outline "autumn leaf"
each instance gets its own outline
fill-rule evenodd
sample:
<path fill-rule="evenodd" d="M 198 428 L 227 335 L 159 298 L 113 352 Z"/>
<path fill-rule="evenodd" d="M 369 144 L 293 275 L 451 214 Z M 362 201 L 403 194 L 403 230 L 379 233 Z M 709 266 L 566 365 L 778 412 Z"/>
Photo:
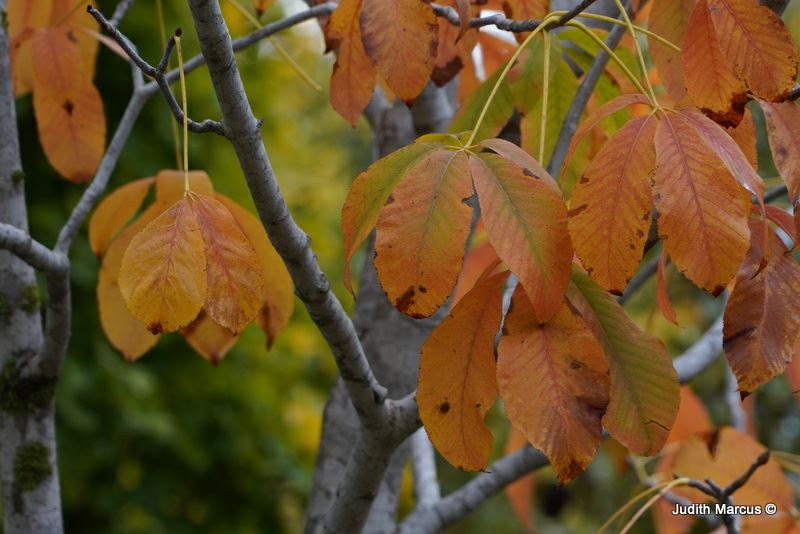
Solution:
<path fill-rule="evenodd" d="M 474 471 L 487 467 L 492 447 L 492 436 L 483 418 L 498 396 L 493 349 L 494 339 L 500 324 L 502 292 L 508 273 L 483 277 L 432 333 L 422 348 L 417 393 L 420 417 L 433 444 L 447 461 L 462 470 Z"/>
<path fill-rule="evenodd" d="M 795 104 L 791 102 L 776 104 L 761 100 L 759 103 L 764 113 L 769 143 L 775 165 L 788 188 L 790 201 L 794 209 L 797 233 L 800 233 L 800 108 Z"/>
<path fill-rule="evenodd" d="M 675 325 L 677 325 L 676 315 L 671 303 L 667 292 L 665 272 L 667 257 L 666 248 L 662 248 L 657 267 L 657 302 L 662 315 L 666 320 Z"/>
<path fill-rule="evenodd" d="M 734 277 L 747 251 L 750 234 L 747 225 L 750 208 L 749 200 L 718 156 L 712 150 L 695 128 L 691 119 L 679 113 L 666 112 L 660 120 L 655 135 L 657 162 L 654 191 L 656 208 L 659 214 L 658 225 L 659 234 L 670 257 L 680 271 L 698 286 L 717 296 Z"/>
<path fill-rule="evenodd" d="M 746 88 L 744 81 L 734 75 L 727 59 L 723 54 L 710 12 L 707 0 L 699 0 L 691 14 L 682 47 L 681 60 L 684 81 L 690 98 L 693 104 L 708 113 L 717 120 L 735 125 L 740 121 L 742 109 L 747 99 L 745 94 Z"/>
<path fill-rule="evenodd" d="M 707 0 L 709 15 L 713 22 L 720 49 L 730 65 L 735 76 L 746 83 L 750 91 L 757 96 L 769 100 L 780 100 L 793 88 L 798 72 L 798 54 L 790 33 L 779 17 L 770 8 L 751 0 Z M 709 49 L 704 49 L 699 53 L 708 54 Z"/>
<path fill-rule="evenodd" d="M 756 127 L 750 109 L 746 107 L 741 121 L 736 127 L 726 127 L 725 131 L 734 141 L 739 147 L 742 153 L 754 169 L 758 169 L 757 138 Z"/>
<path fill-rule="evenodd" d="M 342 0 L 331 16 L 328 28 L 328 39 L 338 44 L 338 53 L 331 79 L 330 97 L 333 108 L 354 127 L 372 96 L 375 83 L 375 74 L 372 64 L 367 56 L 362 43 L 359 19 L 361 12 L 362 0 Z"/>
<path fill-rule="evenodd" d="M 537 20 L 541 20 L 547 15 L 550 10 L 550 0 L 502 0 L 503 10 L 508 17 L 519 20 L 526 20 L 530 19 Z M 515 35 L 516 39 L 520 42 L 523 42 L 529 32 L 521 32 Z"/>
<path fill-rule="evenodd" d="M 168 205 L 172 205 L 180 200 L 184 197 L 185 189 L 184 171 L 164 169 L 158 172 L 156 176 L 155 191 L 156 189 L 156 200 L 161 203 Z M 188 173 L 189 189 L 196 193 L 210 196 L 214 194 L 214 189 L 209 177 L 204 171 L 190 170 Z"/>
<path fill-rule="evenodd" d="M 504 333 L 498 347 L 497 373 L 499 390 L 507 414 L 512 423 L 532 445 L 541 450 L 549 459 L 560 482 L 567 483 L 584 471 L 591 461 L 600 442 L 602 430 L 601 419 L 608 403 L 608 367 L 603 357 L 602 348 L 577 311 L 564 303 L 550 321 L 540 325 L 525 293 L 518 286 L 504 323 Z"/>
<path fill-rule="evenodd" d="M 272 4 L 274 0 L 253 0 L 253 6 L 257 16 L 260 18 L 269 8 Z"/>
<path fill-rule="evenodd" d="M 777 235 L 770 230 L 771 259 L 764 269 L 756 273 L 762 253 L 759 240 L 753 240 L 747 258 L 738 273 L 734 289 L 726 306 L 724 317 L 723 340 L 724 349 L 739 384 L 740 391 L 744 394 L 752 393 L 757 387 L 783 372 L 787 365 L 792 359 L 798 334 L 797 326 L 800 322 L 800 267 Z M 759 234 L 761 225 L 768 224 L 755 219 L 750 222 L 752 233 Z"/>
<path fill-rule="evenodd" d="M 267 349 L 272 346 L 278 335 L 289 322 L 294 310 L 295 301 L 294 286 L 290 275 L 283 261 L 270 242 L 263 225 L 259 219 L 227 197 L 218 194 L 214 197 L 228 208 L 242 231 L 254 248 L 260 264 L 260 269 L 263 274 L 264 280 L 261 299 L 262 305 L 256 320 L 267 336 Z"/>
<path fill-rule="evenodd" d="M 514 144 L 504 139 L 495 138 L 481 141 L 479 144 L 495 153 L 525 169 L 558 191 L 558 186 L 554 180 L 540 163 L 521 148 Z"/>
<path fill-rule="evenodd" d="M 135 180 L 117 189 L 106 197 L 97 207 L 89 223 L 89 241 L 91 250 L 100 257 L 117 234 L 130 220 L 136 213 L 141 206 L 155 179 L 150 177 L 142 179 Z"/>
<path fill-rule="evenodd" d="M 707 410 L 701 399 L 695 394 L 689 386 L 682 386 L 680 389 L 680 408 L 668 438 L 667 443 L 679 443 L 699 433 L 711 431 L 714 427 L 711 421 Z"/>
<path fill-rule="evenodd" d="M 648 19 L 648 30 L 680 47 L 688 27 L 688 21 L 695 4 L 694 0 L 654 0 Z M 668 47 L 651 37 L 648 41 L 648 48 L 652 59 L 661 80 L 666 87 L 673 102 L 678 104 L 686 95 L 682 70 L 680 53 Z"/>
<path fill-rule="evenodd" d="M 349 272 L 351 259 L 359 245 L 365 240 L 376 223 L 382 208 L 391 193 L 404 176 L 429 153 L 441 147 L 437 143 L 415 143 L 398 150 L 372 164 L 369 168 L 355 179 L 342 209 L 342 228 L 344 244 L 345 261 L 344 284 L 353 293 Z"/>
<path fill-rule="evenodd" d="M 463 260 L 465 242 L 469 233 L 473 209 L 464 202 L 472 196 L 472 185 L 469 178 L 468 157 L 464 152 L 439 149 L 429 153 L 405 176 L 389 197 L 378 218 L 375 246 L 375 264 L 380 282 L 389 299 L 400 312 L 416 318 L 429 317 L 444 303 L 455 285 Z"/>
<path fill-rule="evenodd" d="M 123 256 L 119 279 L 119 286 L 126 304 L 133 315 L 145 324 L 150 332 L 157 333 L 173 331 L 191 322 L 198 315 L 206 300 L 207 286 L 205 252 L 203 237 L 195 213 L 185 197 L 177 202 L 147 225 L 134 237 Z"/>
<path fill-rule="evenodd" d="M 610 372 L 610 401 L 602 420 L 604 426 L 612 436 L 636 454 L 648 456 L 656 454 L 664 445 L 679 408 L 679 387 L 676 372 L 662 342 L 641 330 L 630 320 L 616 300 L 598 286 L 585 274 L 577 270 L 573 270 L 568 299 L 581 313 L 602 346 Z"/>
<path fill-rule="evenodd" d="M 245 236 L 231 213 L 220 201 L 212 197 L 190 192 L 191 204 L 203 241 L 205 252 L 208 294 L 204 309 L 210 318 L 216 323 L 237 334 L 254 319 L 261 308 L 262 302 L 261 296 L 264 281 L 259 260 L 251 243 Z"/>
<path fill-rule="evenodd" d="M 416 0 L 397 0 L 390 2 L 379 0 L 362 0 L 360 27 L 364 49 L 378 72 L 398 98 L 410 103 L 418 96 L 430 78 L 436 56 L 438 36 L 438 26 L 436 17 L 428 1 Z"/>
<path fill-rule="evenodd" d="M 165 206 L 153 203 L 133 223 L 123 230 L 108 246 L 103 257 L 97 283 L 97 297 L 100 321 L 103 330 L 110 343 L 129 361 L 136 361 L 157 343 L 158 336 L 150 333 L 142 322 L 134 316 L 128 308 L 120 292 L 119 277 L 123 256 L 130 243 L 139 232 L 162 212 Z"/>
<path fill-rule="evenodd" d="M 47 27 L 50 23 L 50 15 L 52 7 L 52 3 L 48 1 L 31 2 L 30 0 L 8 0 L 8 4 L 6 9 L 10 50 L 10 56 L 12 67 L 12 77 L 15 95 L 20 98 L 31 91 L 33 83 L 33 64 L 31 38 L 34 30 Z"/>
<path fill-rule="evenodd" d="M 475 140 L 479 141 L 497 136 L 510 118 L 513 112 L 512 94 L 507 79 L 503 79 L 494 98 L 489 104 L 484 118 L 475 135 Z M 456 133 L 473 130 L 487 100 L 499 78 L 501 71 L 499 70 L 483 82 L 479 86 L 462 105 L 449 126 L 448 131 Z"/>
<path fill-rule="evenodd" d="M 479 234 L 478 228 L 472 236 L 473 246 L 466 256 L 455 288 L 451 296 L 450 306 L 453 307 L 469 292 L 486 269 L 492 266 L 496 266 L 494 273 L 500 270 L 501 262 L 491 244 L 483 233 L 481 243 L 475 243 L 476 239 Z"/>
<path fill-rule="evenodd" d="M 105 120 L 102 100 L 97 90 L 83 70 L 79 46 L 72 30 L 61 27 L 35 30 L 32 39 L 33 82 L 33 103 L 42 148 L 53 167 L 64 177 L 76 183 L 81 183 L 91 179 L 104 153 L 105 141 Z"/>
<path fill-rule="evenodd" d="M 470 158 L 470 170 L 481 209 L 481 216 L 490 240 L 498 255 L 518 278 L 530 298 L 538 320 L 544 323 L 556 314 L 562 303 L 569 277 L 572 253 L 567 225 L 567 214 L 563 199 L 547 182 L 528 170 L 520 167 L 513 162 L 492 153 Z"/>
<path fill-rule="evenodd" d="M 534 532 L 532 514 L 534 507 L 533 502 L 536 479 L 536 472 L 532 471 L 506 486 L 505 491 L 507 497 L 517 519 L 523 528 L 525 533 L 530 533 Z M 509 431 L 505 447 L 505 451 L 506 455 L 513 453 L 527 445 L 527 440 L 517 431 L 512 426 Z"/>
<path fill-rule="evenodd" d="M 656 160 L 654 137 L 657 120 L 653 114 L 631 120 L 605 143 L 583 174 L 572 195 L 569 214 L 569 229 L 575 249 L 588 273 L 600 286 L 614 294 L 621 295 L 640 262 L 651 222 L 652 200 L 651 182 Z"/>
<path fill-rule="evenodd" d="M 181 329 L 181 333 L 192 348 L 205 359 L 215 366 L 221 361 L 236 342 L 238 338 L 232 331 L 216 323 L 205 311 L 201 310 L 197 317 L 188 325 Z"/>

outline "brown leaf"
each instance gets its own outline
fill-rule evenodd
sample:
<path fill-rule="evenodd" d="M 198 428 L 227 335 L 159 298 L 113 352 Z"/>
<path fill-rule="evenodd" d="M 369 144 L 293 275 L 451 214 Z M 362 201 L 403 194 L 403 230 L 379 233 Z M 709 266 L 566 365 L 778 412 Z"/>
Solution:
<path fill-rule="evenodd" d="M 788 189 L 790 201 L 794 210 L 797 233 L 800 233 L 800 108 L 794 103 L 790 102 L 774 104 L 760 100 L 759 102 L 764 113 L 769 142 L 775 164 Z"/>
<path fill-rule="evenodd" d="M 648 29 L 658 35 L 679 46 L 682 42 L 688 25 L 688 21 L 695 4 L 695 0 L 653 0 L 648 20 Z M 682 101 L 686 95 L 681 64 L 680 53 L 662 44 L 654 38 L 648 38 L 649 51 L 660 78 L 666 87 L 673 102 L 677 103 Z"/>
<path fill-rule="evenodd" d="M 657 268 L 657 302 L 660 310 L 665 319 L 671 323 L 677 325 L 676 315 L 671 303 L 667 292 L 666 281 L 664 272 L 668 255 L 665 248 L 662 248 Z"/>

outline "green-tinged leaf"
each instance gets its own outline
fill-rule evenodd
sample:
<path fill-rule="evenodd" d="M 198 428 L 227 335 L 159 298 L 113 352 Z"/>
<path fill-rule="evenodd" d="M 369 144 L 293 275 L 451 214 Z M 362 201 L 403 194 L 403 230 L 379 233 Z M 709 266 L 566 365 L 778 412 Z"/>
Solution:
<path fill-rule="evenodd" d="M 508 82 L 505 78 L 501 83 L 495 96 L 488 108 L 486 115 L 475 137 L 476 141 L 496 137 L 508 121 L 513 113 L 513 103 L 511 90 Z M 494 74 L 483 82 L 464 103 L 451 123 L 449 128 L 450 132 L 457 133 L 474 129 L 478 119 L 503 69 L 499 69 Z"/>

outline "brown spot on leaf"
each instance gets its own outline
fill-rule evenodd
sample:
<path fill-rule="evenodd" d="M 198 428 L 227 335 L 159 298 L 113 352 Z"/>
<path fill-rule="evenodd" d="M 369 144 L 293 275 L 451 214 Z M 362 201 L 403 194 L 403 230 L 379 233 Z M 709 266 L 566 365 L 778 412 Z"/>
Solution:
<path fill-rule="evenodd" d="M 535 179 L 539 180 L 541 178 L 540 177 L 536 175 L 528 169 L 527 168 L 523 168 L 522 170 L 524 175 L 527 176 L 532 177 Z"/>
<path fill-rule="evenodd" d="M 395 302 L 395 306 L 398 311 L 405 313 L 413 305 L 414 301 L 415 294 L 415 290 L 413 286 L 410 286 Z"/>
<path fill-rule="evenodd" d="M 569 210 L 568 215 L 569 217 L 573 217 L 576 216 L 588 208 L 588 204 L 583 204 L 575 208 Z"/>
<path fill-rule="evenodd" d="M 725 289 L 725 286 L 719 285 L 718 285 L 711 292 L 713 296 L 717 296 L 721 294 Z"/>
<path fill-rule="evenodd" d="M 582 175 L 579 181 L 580 184 L 584 184 L 589 182 L 589 178 L 584 175 Z"/>
<path fill-rule="evenodd" d="M 573 359 L 570 363 L 570 368 L 573 369 L 579 369 L 583 367 L 583 364 Z"/>
<path fill-rule="evenodd" d="M 164 332 L 163 324 L 162 326 L 160 322 L 155 322 L 150 324 L 147 328 L 153 335 L 157 335 Z"/>
<path fill-rule="evenodd" d="M 386 206 L 395 202 L 395 199 L 392 193 L 387 198 L 385 204 Z"/>
<path fill-rule="evenodd" d="M 78 40 L 73 31 L 69 31 L 66 33 L 66 37 L 71 41 L 74 43 L 78 43 Z"/>
<path fill-rule="evenodd" d="M 439 410 L 441 414 L 446 414 L 450 411 L 450 406 L 448 402 L 446 401 L 439 406 Z"/>
<path fill-rule="evenodd" d="M 427 293 L 427 288 L 424 286 L 418 286 L 420 293 Z"/>
<path fill-rule="evenodd" d="M 70 115 L 72 115 L 74 108 L 74 104 L 70 101 L 72 100 L 66 99 L 62 105 L 62 108 Z"/>
<path fill-rule="evenodd" d="M 637 237 L 641 237 L 640 238 L 644 236 L 644 232 L 640 229 L 637 229 L 636 232 Z"/>

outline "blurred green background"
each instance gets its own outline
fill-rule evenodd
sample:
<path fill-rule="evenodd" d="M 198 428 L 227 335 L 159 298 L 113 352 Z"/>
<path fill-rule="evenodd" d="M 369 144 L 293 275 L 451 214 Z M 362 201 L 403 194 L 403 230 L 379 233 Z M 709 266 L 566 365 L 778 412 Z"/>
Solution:
<path fill-rule="evenodd" d="M 263 332 L 251 326 L 217 369 L 195 354 L 178 334 L 163 336 L 156 348 L 135 364 L 127 364 L 107 342 L 99 326 L 95 290 L 99 263 L 90 250 L 84 230 L 73 247 L 73 334 L 57 395 L 59 465 L 67 531 L 88 533 L 299 532 L 311 477 L 325 399 L 336 373 L 330 353 L 302 306 L 298 304 L 293 320 L 270 351 L 265 350 Z M 326 93 L 315 93 L 265 42 L 238 55 L 239 64 L 255 114 L 264 120 L 263 136 L 285 196 L 300 226 L 310 234 L 317 255 L 341 300 L 351 309 L 353 301 L 342 285 L 340 210 L 351 180 L 369 163 L 372 154 L 369 130 L 363 121 L 353 130 L 331 110 Z M 639 489 L 635 475 L 621 467 L 604 445 L 592 467 L 568 488 L 558 486 L 549 468 L 536 478 L 534 524 L 539 532 L 587 532 L 593 530 Z M 17 102 L 32 235 L 50 245 L 84 189 L 58 178 L 41 152 L 29 95 Z M 627 307 L 639 324 L 664 339 L 674 355 L 693 342 L 720 312 L 721 305 L 672 273 L 669 288 L 682 328 L 669 325 L 654 308 L 655 283 L 645 286 Z M 146 105 L 112 177 L 111 188 L 176 166 L 170 115 L 159 96 Z M 756 396 L 760 436 L 767 445 L 784 450 L 800 451 L 800 413 L 784 378 L 763 387 Z M 228 142 L 211 134 L 190 136 L 190 168 L 207 170 L 218 190 L 252 208 L 234 153 Z M 95 80 L 104 98 L 109 137 L 115 128 L 131 92 L 130 70 L 119 57 L 101 46 Z M 315 20 L 277 36 L 279 41 L 326 90 L 332 62 Z M 152 63 L 162 56 L 154 0 L 136 0 L 121 28 Z M 454 532 L 522 531 L 502 493 L 450 531 Z M 188 77 L 189 110 L 193 119 L 220 118 L 207 73 L 202 68 Z M 722 403 L 723 369 L 719 362 L 693 383 L 717 424 L 727 423 L 727 411 Z M 167 31 L 183 26 L 186 57 L 199 51 L 185 2 L 164 2 Z M 251 31 L 251 25 L 225 0 L 221 1 L 234 37 Z M 439 462 L 444 492 L 452 491 L 471 477 Z M 489 415 L 500 456 L 508 429 L 497 407 Z M 268 21 L 304 7 L 299 0 L 279 2 L 262 19 Z M 405 477 L 401 509 L 406 512 L 413 505 L 409 476 Z M 762 162 L 768 176 L 775 175 L 762 141 Z M 795 29 L 800 18 L 800 0 L 790 6 Z M 109 15 L 117 2 L 101 0 L 98 7 Z M 652 524 L 644 520 L 637 531 L 649 532 Z"/>

